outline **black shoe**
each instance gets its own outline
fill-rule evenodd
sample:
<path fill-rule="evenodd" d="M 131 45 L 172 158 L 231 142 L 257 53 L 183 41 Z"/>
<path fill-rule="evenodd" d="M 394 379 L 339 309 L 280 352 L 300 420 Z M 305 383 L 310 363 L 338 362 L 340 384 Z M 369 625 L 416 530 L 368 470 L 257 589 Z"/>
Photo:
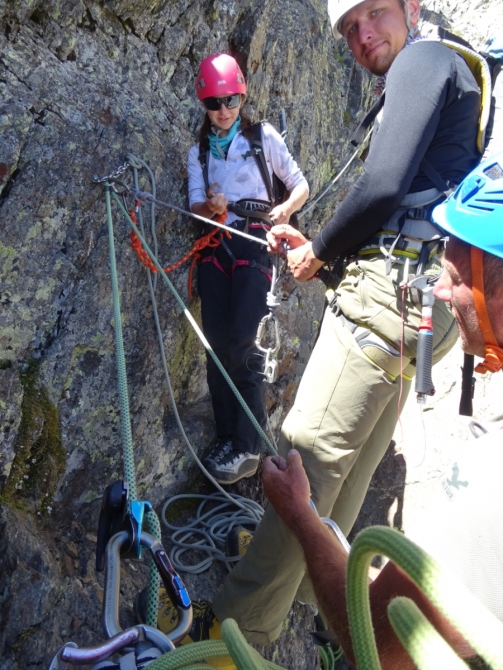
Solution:
<path fill-rule="evenodd" d="M 217 438 L 215 443 L 211 450 L 206 458 L 209 458 L 214 456 L 221 452 L 226 446 L 232 444 L 232 438 L 231 434 L 226 436 L 222 436 Z"/>
<path fill-rule="evenodd" d="M 238 525 L 233 527 L 228 533 L 225 540 L 225 549 L 227 557 L 234 557 L 239 558 L 243 556 L 246 552 L 254 534 L 242 526 Z"/>
<path fill-rule="evenodd" d="M 203 461 L 203 465 L 217 482 L 221 484 L 231 484 L 236 482 L 241 479 L 253 476 L 257 471 L 260 460 L 260 455 L 249 454 L 238 449 L 233 445 L 232 440 L 228 440 L 220 449 L 217 445 Z"/>

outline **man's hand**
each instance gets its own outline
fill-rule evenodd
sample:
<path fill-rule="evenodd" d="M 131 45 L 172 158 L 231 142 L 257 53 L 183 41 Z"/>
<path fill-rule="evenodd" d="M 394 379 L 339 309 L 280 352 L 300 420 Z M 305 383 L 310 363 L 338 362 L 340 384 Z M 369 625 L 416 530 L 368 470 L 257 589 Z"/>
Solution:
<path fill-rule="evenodd" d="M 289 250 L 287 254 L 287 259 L 289 268 L 293 275 L 298 281 L 305 282 L 314 276 L 318 270 L 325 264 L 315 256 L 312 249 L 312 244 L 310 241 L 299 247 Z"/>
<path fill-rule="evenodd" d="M 269 457 L 264 461 L 262 471 L 262 480 L 265 494 L 278 514 L 289 527 L 298 522 L 303 513 L 310 510 L 310 488 L 308 479 L 302 464 L 299 452 L 293 449 L 288 452 L 287 461 L 279 456 Z"/>
<path fill-rule="evenodd" d="M 217 191 L 219 184 L 215 183 L 210 186 L 207 193 L 207 199 L 205 204 L 212 214 L 222 214 L 227 211 L 227 207 L 228 201 L 225 195 Z"/>
<path fill-rule="evenodd" d="M 271 253 L 277 253 L 282 251 L 282 243 L 285 242 L 289 248 L 287 255 L 287 259 L 289 268 L 295 278 L 300 281 L 307 281 L 323 266 L 323 262 L 316 258 L 312 250 L 312 243 L 298 230 L 289 225 L 275 225 L 267 234 L 268 250 Z"/>
<path fill-rule="evenodd" d="M 300 231 L 287 224 L 283 224 L 281 225 L 276 225 L 267 233 L 268 249 L 269 253 L 278 253 L 282 251 L 282 243 L 286 242 L 289 248 L 293 249 L 304 245 L 308 240 Z"/>

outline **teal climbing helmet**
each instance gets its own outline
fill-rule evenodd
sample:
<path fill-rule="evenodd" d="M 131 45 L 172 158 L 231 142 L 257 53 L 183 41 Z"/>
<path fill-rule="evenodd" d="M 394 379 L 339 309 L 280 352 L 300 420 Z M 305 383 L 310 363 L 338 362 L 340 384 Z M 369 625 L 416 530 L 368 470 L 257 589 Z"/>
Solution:
<path fill-rule="evenodd" d="M 466 242 L 496 256 L 503 258 L 503 152 L 499 152 L 489 159 L 478 165 L 461 183 L 455 191 L 449 198 L 434 209 L 432 214 L 434 222 L 445 231 Z"/>

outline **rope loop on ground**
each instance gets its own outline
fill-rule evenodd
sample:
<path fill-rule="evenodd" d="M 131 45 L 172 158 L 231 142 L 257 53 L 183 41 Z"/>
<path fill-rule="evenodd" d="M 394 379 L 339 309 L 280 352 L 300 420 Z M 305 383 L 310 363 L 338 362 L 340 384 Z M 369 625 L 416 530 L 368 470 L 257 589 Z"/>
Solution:
<path fill-rule="evenodd" d="M 170 560 L 177 571 L 198 574 L 208 569 L 215 559 L 225 563 L 230 571 L 234 562 L 238 560 L 239 556 L 227 556 L 225 552 L 225 540 L 227 535 L 234 526 L 242 525 L 254 530 L 261 520 L 264 511 L 258 503 L 235 494 L 228 494 L 214 493 L 209 495 L 195 494 L 181 494 L 168 499 L 162 507 L 161 518 L 163 525 L 171 531 L 170 540 L 173 546 L 170 552 Z M 192 520 L 183 526 L 176 526 L 167 521 L 166 513 L 171 504 L 181 500 L 201 500 Z M 189 564 L 181 559 L 188 552 L 195 552 L 206 556 L 200 562 Z"/>

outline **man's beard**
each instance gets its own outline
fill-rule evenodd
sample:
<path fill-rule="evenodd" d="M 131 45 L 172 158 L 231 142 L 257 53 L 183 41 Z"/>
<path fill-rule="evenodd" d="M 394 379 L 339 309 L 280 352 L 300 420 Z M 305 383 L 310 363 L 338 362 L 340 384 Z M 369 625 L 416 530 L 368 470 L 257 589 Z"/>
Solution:
<path fill-rule="evenodd" d="M 390 50 L 387 54 L 383 56 L 376 62 L 374 66 L 369 68 L 370 72 L 374 75 L 378 76 L 382 76 L 386 74 L 389 70 L 391 66 L 399 52 L 400 51 L 392 51 Z"/>

